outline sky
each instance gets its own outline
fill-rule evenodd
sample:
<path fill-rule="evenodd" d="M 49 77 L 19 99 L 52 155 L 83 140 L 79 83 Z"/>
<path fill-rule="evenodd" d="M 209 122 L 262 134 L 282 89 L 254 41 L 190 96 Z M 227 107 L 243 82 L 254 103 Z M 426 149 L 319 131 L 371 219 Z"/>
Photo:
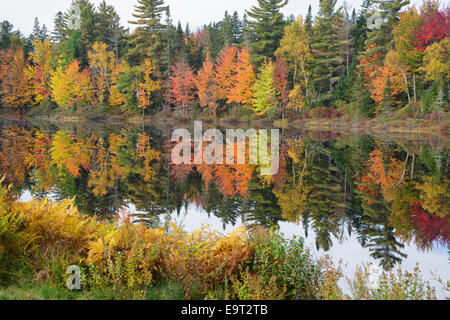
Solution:
<path fill-rule="evenodd" d="M 222 19 L 227 9 L 230 13 L 237 11 L 242 17 L 246 10 L 252 6 L 257 4 L 257 0 L 165 0 L 170 7 L 174 23 L 181 21 L 184 26 L 188 22 L 192 30 L 214 21 L 218 21 Z M 26 36 L 32 32 L 35 17 L 38 17 L 41 24 L 45 24 L 48 29 L 52 30 L 54 17 L 58 11 L 66 11 L 70 6 L 72 0 L 0 0 L 0 21 L 7 20 L 10 22 Z M 294 14 L 295 16 L 302 15 L 306 15 L 309 4 L 311 4 L 314 14 L 318 9 L 319 5 L 319 0 L 290 0 L 288 5 L 283 9 L 283 13 L 287 15 Z M 114 6 L 122 19 L 122 24 L 128 27 L 128 21 L 132 19 L 132 14 L 137 0 L 106 0 L 107 3 Z M 363 0 L 348 0 L 346 1 L 358 10 Z M 419 4 L 423 0 L 412 0 L 411 3 Z M 100 0 L 90 0 L 97 5 L 102 1 Z M 342 4 L 344 0 L 338 0 L 338 5 Z"/>

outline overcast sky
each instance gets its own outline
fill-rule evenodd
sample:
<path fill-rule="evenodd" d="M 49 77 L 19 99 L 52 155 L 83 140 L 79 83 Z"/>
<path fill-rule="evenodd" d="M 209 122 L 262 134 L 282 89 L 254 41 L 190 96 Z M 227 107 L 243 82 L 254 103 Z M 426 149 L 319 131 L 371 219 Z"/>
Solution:
<path fill-rule="evenodd" d="M 223 16 L 226 9 L 230 12 L 238 11 L 241 16 L 244 14 L 245 10 L 256 4 L 258 0 L 166 0 L 166 4 L 170 5 L 174 23 L 180 21 L 184 24 L 189 23 L 192 31 L 198 27 L 213 21 L 219 21 Z M 58 11 L 65 11 L 70 7 L 71 0 L 0 0 L 0 21 L 8 20 L 25 35 L 32 33 L 34 18 L 38 17 L 41 24 L 46 24 L 48 29 L 53 29 L 53 23 L 54 17 Z M 107 3 L 113 5 L 121 17 L 124 25 L 128 26 L 127 22 L 132 19 L 133 9 L 138 0 L 106 0 Z M 284 14 L 306 15 L 308 6 L 311 3 L 314 13 L 318 8 L 319 0 L 290 0 L 288 5 L 283 10 Z M 362 0 L 348 0 L 346 1 L 358 10 Z M 100 0 L 90 0 L 97 5 L 102 1 Z M 411 3 L 421 3 L 423 0 L 412 0 Z M 344 0 L 338 0 L 338 4 L 342 4 Z"/>

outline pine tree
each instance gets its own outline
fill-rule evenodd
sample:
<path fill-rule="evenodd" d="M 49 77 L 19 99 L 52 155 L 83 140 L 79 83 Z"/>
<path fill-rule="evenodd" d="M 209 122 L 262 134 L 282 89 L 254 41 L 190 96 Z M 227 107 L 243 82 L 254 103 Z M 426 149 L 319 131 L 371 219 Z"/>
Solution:
<path fill-rule="evenodd" d="M 225 11 L 225 16 L 221 23 L 221 36 L 226 47 L 232 46 L 234 43 L 232 28 L 231 22 L 231 18 L 227 11 Z"/>
<path fill-rule="evenodd" d="M 163 66 L 162 62 L 164 58 L 166 50 L 166 45 L 164 35 L 166 28 L 162 22 L 162 17 L 167 11 L 168 7 L 164 5 L 164 0 L 138 0 L 138 5 L 135 6 L 134 21 L 130 21 L 130 23 L 138 26 L 131 37 L 130 42 L 131 47 L 127 55 L 129 62 L 134 65 L 141 64 L 146 58 L 150 58 L 152 62 L 158 69 L 158 75 L 161 76 L 167 70 L 168 66 Z"/>
<path fill-rule="evenodd" d="M 243 43 L 242 42 L 242 38 L 243 38 L 242 34 L 242 30 L 243 24 L 239 17 L 239 13 L 235 11 L 232 16 L 231 19 L 231 28 L 233 40 L 233 44 L 238 46 Z"/>
<path fill-rule="evenodd" d="M 279 10 L 288 4 L 288 0 L 258 0 L 258 6 L 252 6 L 251 10 L 246 12 L 252 20 L 248 22 L 248 31 L 251 35 L 250 48 L 253 63 L 259 68 L 266 58 L 272 59 L 281 39 L 283 35 L 284 22 L 283 21 L 283 15 Z"/>
<path fill-rule="evenodd" d="M 5 20 L 6 21 L 1 22 L 0 25 L 0 50 L 7 49 L 10 47 L 12 37 L 18 34 L 18 32 L 13 32 L 14 26 L 9 22 Z"/>
<path fill-rule="evenodd" d="M 364 4 L 371 7 L 365 8 L 367 17 L 373 15 L 378 9 L 373 6 L 372 3 L 377 4 L 379 9 L 381 25 L 377 28 L 374 28 L 367 33 L 367 39 L 365 42 L 365 50 L 359 58 L 360 59 L 370 59 L 370 57 L 374 58 L 370 65 L 371 66 L 379 66 L 383 64 L 383 61 L 386 54 L 393 46 L 394 37 L 392 32 L 394 27 L 398 22 L 399 18 L 399 14 L 401 10 L 405 5 L 409 4 L 409 0 L 376 0 Z"/>

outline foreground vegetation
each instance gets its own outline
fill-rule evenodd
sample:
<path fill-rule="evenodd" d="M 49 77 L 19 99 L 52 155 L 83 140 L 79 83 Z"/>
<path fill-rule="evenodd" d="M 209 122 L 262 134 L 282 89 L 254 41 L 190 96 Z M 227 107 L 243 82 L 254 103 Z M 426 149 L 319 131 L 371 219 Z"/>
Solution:
<path fill-rule="evenodd" d="M 189 235 L 172 224 L 166 229 L 151 229 L 120 219 L 114 223 L 102 221 L 81 215 L 70 199 L 56 203 L 46 200 L 19 203 L 7 188 L 1 187 L 0 194 L 0 299 L 436 299 L 436 292 L 421 277 L 417 269 L 412 273 L 400 271 L 396 274 L 389 272 L 382 274 L 378 286 L 371 286 L 369 268 L 359 268 L 353 280 L 349 280 L 351 295 L 344 295 L 338 284 L 342 276 L 341 270 L 327 258 L 315 261 L 301 239 L 285 240 L 278 232 L 261 229 L 248 230 L 239 228 L 229 235 L 222 235 L 204 228 Z M 82 290 L 72 291 L 66 288 L 67 279 L 66 270 L 69 265 L 79 265 L 82 269 Z"/>

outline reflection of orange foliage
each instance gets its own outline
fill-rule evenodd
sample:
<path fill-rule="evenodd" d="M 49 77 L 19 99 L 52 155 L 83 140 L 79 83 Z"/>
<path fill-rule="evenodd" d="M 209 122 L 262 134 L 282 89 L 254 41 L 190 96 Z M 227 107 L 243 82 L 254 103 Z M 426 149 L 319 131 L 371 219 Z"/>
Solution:
<path fill-rule="evenodd" d="M 245 197 L 248 191 L 250 180 L 251 180 L 256 166 L 248 163 L 248 151 L 246 154 L 246 164 L 234 164 L 217 164 L 209 165 L 204 163 L 194 165 L 190 164 L 172 165 L 171 170 L 171 174 L 177 179 L 184 179 L 196 169 L 201 174 L 206 190 L 208 190 L 210 183 L 214 182 L 223 194 L 230 196 L 234 196 L 238 194 Z M 235 153 L 248 144 L 240 144 L 235 142 Z"/>
<path fill-rule="evenodd" d="M 89 170 L 91 163 L 91 157 L 92 147 L 88 141 L 77 141 L 73 135 L 64 130 L 60 130 L 55 135 L 53 139 L 51 151 L 52 157 L 52 162 L 60 169 L 65 168 L 74 177 L 80 177 L 82 168 Z"/>
<path fill-rule="evenodd" d="M 13 128 L 2 131 L 0 138 L 0 177 L 6 175 L 7 181 L 22 184 L 25 182 L 27 169 L 26 160 L 29 156 L 31 151 L 31 141 L 28 132 L 20 129 Z"/>
<path fill-rule="evenodd" d="M 159 160 L 160 153 L 152 149 L 149 143 L 151 138 L 145 133 L 140 133 L 138 140 L 138 148 L 137 146 L 138 157 L 144 160 L 143 167 L 142 166 L 141 176 L 145 182 L 150 182 L 152 177 L 155 175 L 155 170 L 152 166 L 153 161 Z"/>
<path fill-rule="evenodd" d="M 368 162 L 368 168 L 358 185 L 358 189 L 368 194 L 374 198 L 378 196 L 380 191 L 381 191 L 385 199 L 388 200 L 392 197 L 392 192 L 399 183 L 401 177 L 402 165 L 398 160 L 391 158 L 390 159 L 389 163 L 384 163 L 382 153 L 378 147 L 370 154 L 370 158 Z M 367 201 L 368 204 L 372 205 L 372 201 Z M 373 186 L 379 187 L 379 189 Z"/>

